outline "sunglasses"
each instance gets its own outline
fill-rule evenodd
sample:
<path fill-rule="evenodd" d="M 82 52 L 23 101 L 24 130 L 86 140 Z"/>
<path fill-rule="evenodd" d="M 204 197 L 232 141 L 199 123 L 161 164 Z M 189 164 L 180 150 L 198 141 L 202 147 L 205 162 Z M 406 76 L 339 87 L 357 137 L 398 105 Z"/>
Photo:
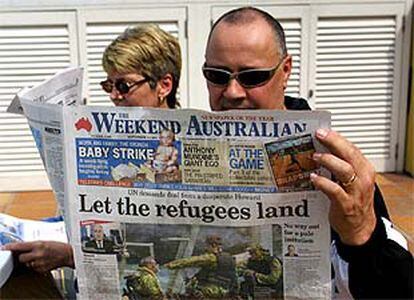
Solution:
<path fill-rule="evenodd" d="M 102 88 L 105 92 L 110 93 L 112 92 L 114 86 L 119 93 L 123 95 L 129 93 L 129 92 L 133 87 L 144 83 L 148 81 L 148 78 L 143 78 L 143 79 L 133 82 L 128 82 L 124 79 L 119 79 L 115 81 L 115 83 L 108 79 L 104 81 L 100 82 L 100 84 Z"/>
<path fill-rule="evenodd" d="M 249 69 L 238 72 L 231 72 L 227 70 L 213 67 L 208 67 L 205 63 L 202 69 L 204 77 L 213 84 L 217 85 L 224 86 L 228 85 L 231 79 L 236 79 L 240 85 L 246 88 L 251 88 L 260 86 L 266 84 L 274 75 L 276 71 L 279 67 L 283 61 L 282 59 L 275 67 L 269 68 L 265 68 Z"/>

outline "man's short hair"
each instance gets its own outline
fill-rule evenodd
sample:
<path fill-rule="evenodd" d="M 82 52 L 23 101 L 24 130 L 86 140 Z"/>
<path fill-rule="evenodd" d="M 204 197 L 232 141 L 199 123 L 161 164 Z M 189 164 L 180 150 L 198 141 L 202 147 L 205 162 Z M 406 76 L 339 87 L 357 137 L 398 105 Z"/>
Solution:
<path fill-rule="evenodd" d="M 147 24 L 128 28 L 120 35 L 105 49 L 102 60 L 102 66 L 107 74 L 115 72 L 120 74 L 131 73 L 138 73 L 149 79 L 150 88 L 155 89 L 157 81 L 161 79 L 167 74 L 171 74 L 173 78 L 173 87 L 171 92 L 167 97 L 167 102 L 170 108 L 179 106 L 176 99 L 176 92 L 178 87 L 182 62 L 180 47 L 177 39 L 154 24 Z"/>
<path fill-rule="evenodd" d="M 140 266 L 146 266 L 152 264 L 156 264 L 156 261 L 154 257 L 152 256 L 149 256 L 142 258 L 139 263 Z"/>
<path fill-rule="evenodd" d="M 236 25 L 249 23 L 258 18 L 261 18 L 268 23 L 274 32 L 275 40 L 279 52 L 279 56 L 284 57 L 287 55 L 287 50 L 284 30 L 280 23 L 271 15 L 264 11 L 254 7 L 247 6 L 235 9 L 227 12 L 220 17 L 213 25 L 210 32 L 208 39 L 208 43 L 209 43 L 212 33 L 217 25 L 222 22 Z"/>
<path fill-rule="evenodd" d="M 97 231 L 98 228 L 102 230 L 103 232 L 104 230 L 103 225 L 99 224 L 94 224 L 93 229 L 94 233 L 96 229 Z"/>

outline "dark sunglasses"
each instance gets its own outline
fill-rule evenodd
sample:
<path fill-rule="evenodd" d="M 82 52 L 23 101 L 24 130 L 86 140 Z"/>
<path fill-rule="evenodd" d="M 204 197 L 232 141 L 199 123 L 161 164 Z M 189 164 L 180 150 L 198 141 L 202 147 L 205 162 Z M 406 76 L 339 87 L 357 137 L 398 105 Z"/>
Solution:
<path fill-rule="evenodd" d="M 265 68 L 249 69 L 238 72 L 231 72 L 227 70 L 213 67 L 208 67 L 205 63 L 202 69 L 204 77 L 210 82 L 216 85 L 225 86 L 229 83 L 232 78 L 236 79 L 240 85 L 246 88 L 250 88 L 257 87 L 263 85 L 269 81 L 274 75 L 276 71 L 279 67 L 283 61 L 283 58 L 276 67 L 269 68 Z"/>
<path fill-rule="evenodd" d="M 119 93 L 123 95 L 128 93 L 132 87 L 136 86 L 148 81 L 148 78 L 144 78 L 135 82 L 128 82 L 124 80 L 126 79 L 119 79 L 115 81 L 115 83 L 108 79 L 104 81 L 100 82 L 100 84 L 102 88 L 105 92 L 110 93 L 112 92 L 114 86 Z"/>

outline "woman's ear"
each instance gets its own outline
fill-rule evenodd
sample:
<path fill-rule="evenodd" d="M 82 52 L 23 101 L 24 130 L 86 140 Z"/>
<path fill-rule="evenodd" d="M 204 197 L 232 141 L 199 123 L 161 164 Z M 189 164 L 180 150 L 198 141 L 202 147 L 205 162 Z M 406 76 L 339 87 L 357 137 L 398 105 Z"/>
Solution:
<path fill-rule="evenodd" d="M 159 99 L 164 99 L 171 93 L 173 86 L 173 79 L 172 75 L 168 73 L 169 74 L 164 75 L 157 83 L 158 91 L 157 90 L 157 95 Z"/>

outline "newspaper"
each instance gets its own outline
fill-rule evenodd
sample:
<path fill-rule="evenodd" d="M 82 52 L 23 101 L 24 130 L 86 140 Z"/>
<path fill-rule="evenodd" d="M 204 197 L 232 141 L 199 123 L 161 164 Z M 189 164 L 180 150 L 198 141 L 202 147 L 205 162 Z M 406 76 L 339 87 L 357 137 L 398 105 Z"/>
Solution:
<path fill-rule="evenodd" d="M 321 192 L 315 191 L 309 180 L 310 173 L 329 174 L 311 159 L 313 153 L 325 151 L 313 136 L 317 128 L 330 126 L 330 116 L 328 112 L 232 111 L 217 113 L 189 109 L 174 110 L 110 107 L 64 106 L 34 102 L 29 99 L 20 99 L 31 126 L 38 129 L 51 120 L 61 133 L 64 180 L 65 217 L 74 251 L 81 299 L 118 299 L 122 296 L 131 299 L 190 299 L 222 298 L 247 299 L 331 299 L 331 283 L 329 247 L 330 241 L 330 227 L 328 221 L 328 200 Z M 60 87 L 50 86 L 51 91 Z"/>
<path fill-rule="evenodd" d="M 32 134 L 45 168 L 47 172 L 48 178 L 57 200 L 59 213 L 64 213 L 64 170 L 63 148 L 64 142 L 62 128 L 62 111 L 56 106 L 66 106 L 82 104 L 83 99 L 82 94 L 83 68 L 76 67 L 72 67 L 59 72 L 52 77 L 33 87 L 26 87 L 19 91 L 12 101 L 6 112 L 26 115 L 28 119 Z M 21 103 L 22 100 L 32 104 L 27 114 L 25 114 Z"/>

